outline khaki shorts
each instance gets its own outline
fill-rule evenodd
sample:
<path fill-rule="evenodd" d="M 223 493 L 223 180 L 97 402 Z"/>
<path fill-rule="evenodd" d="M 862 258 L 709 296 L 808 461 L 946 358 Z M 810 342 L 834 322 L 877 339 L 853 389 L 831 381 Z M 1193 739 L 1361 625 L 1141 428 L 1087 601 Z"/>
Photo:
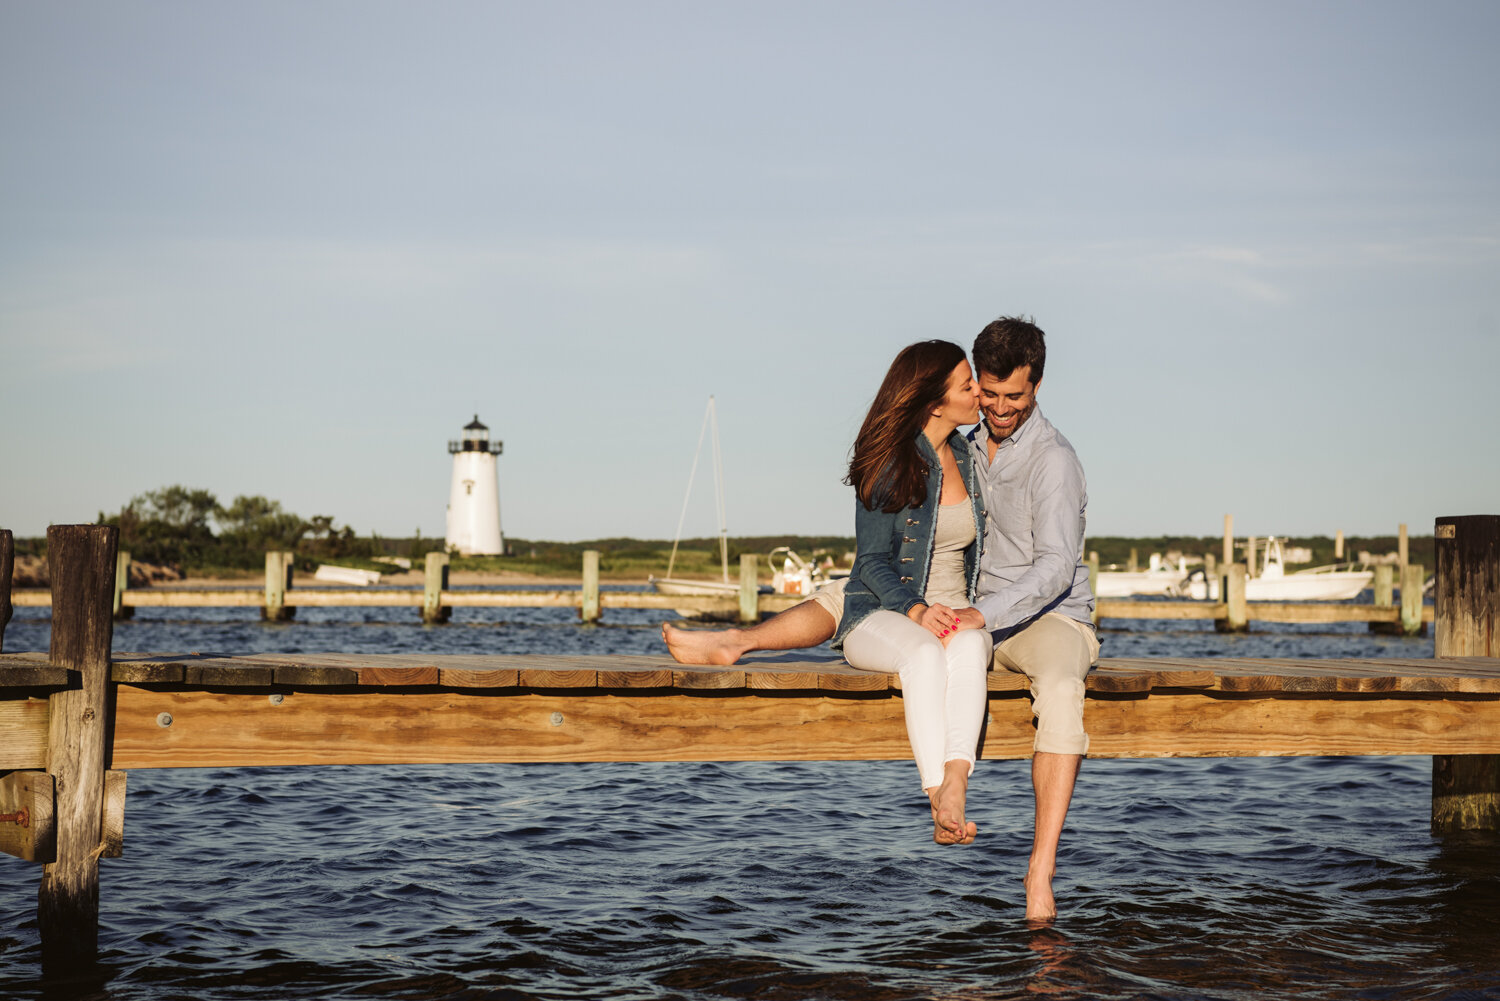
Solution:
<path fill-rule="evenodd" d="M 806 600 L 817 604 L 830 614 L 836 624 L 842 621 L 844 605 L 844 593 L 847 577 L 833 580 L 815 589 Z"/>
<path fill-rule="evenodd" d="M 993 656 L 993 668 L 1023 674 L 1029 678 L 1037 729 L 1034 751 L 1081 755 L 1087 752 L 1089 742 L 1083 726 L 1083 705 L 1085 694 L 1085 678 L 1098 659 L 1099 643 L 1092 626 L 1056 612 L 1048 612 L 996 645 Z"/>

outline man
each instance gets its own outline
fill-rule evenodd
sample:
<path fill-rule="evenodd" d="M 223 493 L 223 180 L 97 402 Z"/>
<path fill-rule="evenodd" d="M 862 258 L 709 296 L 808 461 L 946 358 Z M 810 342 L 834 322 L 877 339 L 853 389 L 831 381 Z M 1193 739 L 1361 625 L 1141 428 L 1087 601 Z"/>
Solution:
<path fill-rule="evenodd" d="M 1028 922 L 1052 922 L 1056 912 L 1052 889 L 1058 844 L 1080 764 L 1089 742 L 1082 723 L 1085 677 L 1097 660 L 1099 645 L 1091 622 L 1094 603 L 1082 557 L 1087 490 L 1081 465 L 1069 442 L 1042 416 L 1035 399 L 1045 370 L 1045 334 L 1031 321 L 1005 316 L 982 329 L 973 347 L 983 419 L 968 435 L 976 456 L 987 515 L 976 605 L 959 613 L 966 626 L 991 629 L 995 637 L 994 667 L 1027 675 L 1038 725 L 1031 768 L 1036 805 L 1034 842 L 1025 882 Z M 842 611 L 842 589 L 837 585 L 816 591 L 810 599 L 756 627 L 707 632 L 662 627 L 670 652 L 679 662 L 728 665 L 752 650 L 812 647 L 832 638 Z"/>

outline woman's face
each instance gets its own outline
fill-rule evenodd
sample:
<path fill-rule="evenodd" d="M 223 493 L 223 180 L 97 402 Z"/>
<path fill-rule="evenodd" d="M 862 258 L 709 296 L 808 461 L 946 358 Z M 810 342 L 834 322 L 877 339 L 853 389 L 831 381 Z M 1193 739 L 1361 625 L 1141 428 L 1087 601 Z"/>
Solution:
<path fill-rule="evenodd" d="M 973 378 L 969 363 L 965 360 L 960 362 L 950 373 L 944 398 L 933 412 L 933 417 L 947 420 L 958 426 L 977 423 L 980 419 L 979 402 L 979 389 Z"/>

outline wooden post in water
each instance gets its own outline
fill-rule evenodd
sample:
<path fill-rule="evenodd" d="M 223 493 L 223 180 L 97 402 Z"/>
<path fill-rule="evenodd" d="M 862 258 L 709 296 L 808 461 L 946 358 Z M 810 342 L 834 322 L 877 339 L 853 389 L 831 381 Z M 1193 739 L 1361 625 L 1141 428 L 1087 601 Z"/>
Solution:
<path fill-rule="evenodd" d="M 1344 534 L 1341 530 L 1337 530 L 1334 542 L 1334 562 L 1342 562 L 1344 558 Z"/>
<path fill-rule="evenodd" d="M 1425 635 L 1426 625 L 1422 617 L 1422 602 L 1425 568 L 1419 564 L 1410 564 L 1402 569 L 1400 592 L 1400 629 L 1403 634 L 1409 636 Z"/>
<path fill-rule="evenodd" d="M 97 958 L 98 860 L 102 850 L 107 734 L 112 715 L 109 677 L 113 619 L 111 611 L 119 530 L 112 526 L 53 526 L 48 529 L 48 556 L 52 601 L 50 662 L 78 675 L 69 689 L 50 695 L 47 770 L 55 782 L 56 860 L 44 866 L 39 893 L 38 919 L 44 976 L 74 976 L 92 969 Z"/>
<path fill-rule="evenodd" d="M 583 623 L 595 623 L 601 618 L 599 565 L 600 553 L 595 550 L 585 550 L 583 554 L 582 571 L 582 592 L 579 615 Z"/>
<path fill-rule="evenodd" d="M 1257 537 L 1252 536 L 1247 538 L 1246 553 L 1246 558 L 1247 578 L 1253 578 L 1257 576 L 1257 547 L 1258 541 Z"/>
<path fill-rule="evenodd" d="M 1394 604 L 1394 590 L 1395 568 L 1389 564 L 1379 564 L 1374 567 L 1373 586 L 1373 604 L 1379 606 L 1389 606 Z M 1391 635 L 1398 633 L 1399 627 L 1396 623 L 1382 622 L 1369 622 L 1368 627 L 1369 633 Z"/>
<path fill-rule="evenodd" d="M 1138 556 L 1136 547 L 1131 547 L 1129 551 L 1128 572 L 1134 573 L 1138 572 Z"/>
<path fill-rule="evenodd" d="M 1226 619 L 1215 620 L 1215 628 L 1217 632 L 1248 632 L 1248 610 L 1245 585 L 1247 577 L 1245 564 L 1233 563 L 1227 567 L 1225 576 L 1221 580 L 1221 595 L 1226 607 Z"/>
<path fill-rule="evenodd" d="M 1407 523 L 1401 523 L 1398 528 L 1398 565 L 1403 573 L 1408 564 L 1409 551 Z"/>
<path fill-rule="evenodd" d="M 1097 551 L 1090 551 L 1087 560 L 1089 586 L 1091 595 L 1095 597 L 1095 606 L 1091 614 L 1092 621 L 1097 630 L 1101 618 L 1098 608 L 1098 591 L 1099 557 Z"/>
<path fill-rule="evenodd" d="M 754 623 L 759 621 L 759 598 L 756 563 L 757 559 L 755 554 L 740 554 L 739 620 L 743 623 Z"/>
<path fill-rule="evenodd" d="M 267 551 L 265 567 L 265 597 L 261 615 L 262 621 L 284 621 L 292 618 L 296 609 L 285 605 L 285 592 L 291 585 L 293 564 L 292 553 L 281 551 Z"/>
<path fill-rule="evenodd" d="M 1233 514 L 1225 514 L 1224 519 L 1224 532 L 1222 554 L 1222 563 L 1225 568 L 1234 563 L 1233 528 Z"/>
<path fill-rule="evenodd" d="M 449 587 L 450 558 L 448 553 L 435 551 L 426 553 L 424 568 L 424 592 L 422 612 L 422 622 L 428 625 L 446 623 L 451 618 L 452 607 L 442 605 L 442 592 Z"/>
<path fill-rule="evenodd" d="M 134 611 L 134 606 L 126 606 L 123 602 L 123 594 L 128 589 L 129 571 L 131 556 L 129 551 L 120 550 L 117 557 L 113 604 L 113 617 L 117 620 L 132 618 Z"/>
<path fill-rule="evenodd" d="M 1500 657 L 1500 515 L 1440 517 L 1435 525 L 1436 573 L 1435 657 L 1440 658 L 1467 657 Z M 1442 755 L 1433 758 L 1432 829 L 1434 834 L 1466 830 L 1500 830 L 1500 755 Z"/>
<path fill-rule="evenodd" d="M 0 530 L 0 652 L 3 652 L 4 631 L 13 614 L 11 594 L 14 559 L 14 545 L 12 530 Z"/>

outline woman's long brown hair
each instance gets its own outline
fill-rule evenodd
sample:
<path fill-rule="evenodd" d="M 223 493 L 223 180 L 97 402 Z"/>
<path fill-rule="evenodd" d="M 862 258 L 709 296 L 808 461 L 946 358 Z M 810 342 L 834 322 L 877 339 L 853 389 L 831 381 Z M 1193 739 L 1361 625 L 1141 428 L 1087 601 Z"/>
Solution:
<path fill-rule="evenodd" d="M 869 511 L 878 507 L 889 513 L 925 504 L 927 465 L 917 449 L 916 440 L 932 411 L 945 397 L 950 374 L 967 357 L 960 346 L 943 340 L 928 340 L 905 347 L 892 363 L 868 411 L 855 442 L 845 482 L 855 488 L 858 499 Z"/>

